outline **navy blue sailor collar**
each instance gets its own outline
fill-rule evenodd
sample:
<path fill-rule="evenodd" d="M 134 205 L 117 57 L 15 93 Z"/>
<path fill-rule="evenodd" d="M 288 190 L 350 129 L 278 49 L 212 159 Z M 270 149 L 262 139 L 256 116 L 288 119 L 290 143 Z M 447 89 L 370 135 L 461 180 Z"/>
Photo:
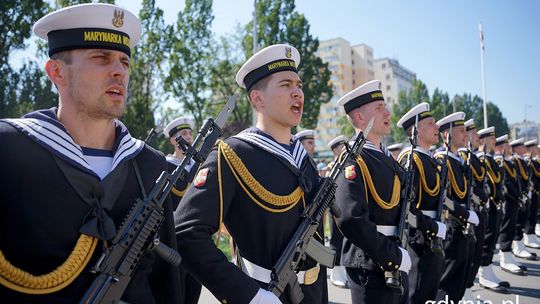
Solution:
<path fill-rule="evenodd" d="M 304 160 L 307 155 L 307 152 L 301 143 L 295 135 L 292 136 L 290 145 L 287 145 L 279 143 L 270 135 L 255 127 L 251 127 L 242 131 L 232 137 L 248 142 L 257 146 L 266 151 L 284 159 L 297 169 L 300 169 Z"/>
<path fill-rule="evenodd" d="M 98 175 L 84 158 L 81 145 L 76 144 L 63 125 L 57 118 L 57 107 L 53 108 L 31 112 L 18 119 L 6 119 L 4 120 L 56 156 L 62 159 L 72 165 L 90 174 L 95 176 L 99 179 Z M 116 131 L 115 143 L 113 147 L 113 159 L 111 172 L 122 162 L 133 158 L 141 152 L 144 147 L 144 142 L 140 140 L 133 138 L 123 123 L 115 119 Z"/>

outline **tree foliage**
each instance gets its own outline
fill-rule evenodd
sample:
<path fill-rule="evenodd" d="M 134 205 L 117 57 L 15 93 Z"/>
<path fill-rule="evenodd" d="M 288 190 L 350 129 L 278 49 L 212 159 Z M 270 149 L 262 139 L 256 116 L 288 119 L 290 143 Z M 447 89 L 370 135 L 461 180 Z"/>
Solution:
<path fill-rule="evenodd" d="M 213 20 L 211 0 L 186 0 L 184 11 L 179 12 L 177 22 L 171 29 L 168 34 L 170 49 L 170 54 L 168 60 L 169 68 L 168 75 L 165 79 L 165 89 L 173 95 L 182 105 L 184 110 L 194 117 L 197 125 L 200 125 L 204 119 L 203 114 L 207 105 L 209 96 L 210 59 L 211 55 L 211 24 Z"/>
<path fill-rule="evenodd" d="M 166 48 L 164 40 L 164 36 L 166 29 L 163 18 L 163 11 L 155 6 L 155 0 L 143 0 L 142 7 L 139 15 L 143 29 L 141 38 L 138 44 L 132 51 L 132 58 L 130 72 L 129 94 L 127 102 L 126 111 L 122 119 L 129 129 L 132 136 L 140 138 L 145 138 L 150 129 L 156 127 L 154 112 L 164 99 L 164 94 L 161 82 L 162 75 L 161 70 L 162 64 L 165 59 L 164 53 Z"/>
<path fill-rule="evenodd" d="M 279 43 L 287 43 L 297 48 L 301 56 L 301 61 L 298 67 L 299 74 L 303 82 L 303 88 L 305 103 L 301 126 L 304 128 L 315 129 L 321 105 L 331 99 L 333 92 L 330 82 L 331 74 L 326 63 L 323 63 L 321 59 L 315 55 L 319 45 L 319 40 L 310 34 L 310 25 L 304 15 L 295 11 L 294 0 L 258 0 L 257 5 L 257 44 L 260 48 Z M 246 24 L 246 35 L 243 41 L 243 45 L 247 58 L 253 54 L 253 21 Z"/>

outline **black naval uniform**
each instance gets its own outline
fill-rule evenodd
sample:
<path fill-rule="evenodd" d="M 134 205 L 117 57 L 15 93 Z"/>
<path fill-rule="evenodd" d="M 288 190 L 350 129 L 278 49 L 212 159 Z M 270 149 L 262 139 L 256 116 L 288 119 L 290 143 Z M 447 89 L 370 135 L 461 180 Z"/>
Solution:
<path fill-rule="evenodd" d="M 480 152 L 478 155 L 486 168 L 486 174 L 490 203 L 488 210 L 488 214 L 482 252 L 481 266 L 489 266 L 492 262 L 496 244 L 499 237 L 500 227 L 502 216 L 502 207 L 505 200 L 503 191 L 504 181 L 502 177 L 501 171 L 499 166 L 495 160 L 492 154 Z"/>
<path fill-rule="evenodd" d="M 471 267 L 469 269 L 468 279 L 466 287 L 471 288 L 474 284 L 474 280 L 481 265 L 482 251 L 484 243 L 485 232 L 488 219 L 488 213 L 486 205 L 489 199 L 484 187 L 484 180 L 486 177 L 486 171 L 483 164 L 477 155 L 471 151 L 470 167 L 466 169 L 470 170 L 472 181 L 467 181 L 468 183 L 472 183 L 472 191 L 471 208 L 477 213 L 479 220 L 479 224 L 474 227 L 476 240 L 473 246 L 471 254 Z M 458 150 L 460 155 L 466 164 L 467 163 L 468 155 L 468 149 L 464 148 Z"/>
<path fill-rule="evenodd" d="M 503 160 L 503 155 L 496 155 L 495 158 L 501 168 L 502 167 L 504 179 L 504 184 L 506 189 L 504 206 L 499 238 L 500 250 L 504 252 L 508 252 L 512 250 L 512 242 L 514 238 L 519 208 L 519 201 L 521 197 L 521 194 L 519 190 L 518 179 L 518 172 L 513 160 L 507 159 Z"/>
<path fill-rule="evenodd" d="M 457 155 L 449 151 L 447 160 L 448 172 L 448 176 L 447 201 L 445 205 L 449 212 L 449 217 L 447 223 L 447 236 L 444 243 L 445 259 L 445 268 L 440 283 L 437 299 L 442 301 L 448 294 L 448 299 L 457 302 L 463 297 L 466 287 L 466 283 L 471 261 L 470 248 L 470 242 L 464 234 L 464 229 L 467 224 L 469 213 L 465 206 L 467 198 L 467 186 L 462 165 L 462 159 Z M 435 157 L 441 164 L 444 158 L 445 150 L 442 148 L 435 153 Z"/>
<path fill-rule="evenodd" d="M 261 287 L 266 289 L 269 276 L 269 271 L 276 263 L 299 224 L 304 206 L 310 202 L 318 186 L 319 178 L 315 164 L 297 139 L 289 145 L 284 146 L 278 143 L 270 136 L 255 128 L 251 128 L 222 142 L 213 150 L 195 178 L 175 212 L 175 219 L 179 251 L 183 258 L 187 270 L 214 294 L 222 303 L 249 303 Z M 309 257 L 301 268 L 305 273 L 305 284 L 300 285 L 304 294 L 303 303 L 327 303 L 326 274 L 324 267 L 320 266 Z M 222 221 L 235 241 L 244 272 L 228 261 L 226 257 L 214 244 L 211 237 L 218 231 Z M 289 303 L 286 292 L 279 299 L 284 303 Z M 322 224 L 316 237 L 322 242 Z M 262 270 L 253 274 L 248 268 Z M 253 279 L 246 273 L 251 273 L 260 280 Z"/>
<path fill-rule="evenodd" d="M 199 300 L 202 286 L 196 279 L 187 272 L 181 263 L 179 268 L 181 281 L 179 285 L 180 292 L 182 297 L 179 303 L 186 304 L 197 304 Z M 171 191 L 171 198 L 174 211 L 177 207 L 187 189 L 190 185 L 198 169 L 194 167 L 195 161 L 192 160 L 185 168 L 186 171 L 184 179 L 179 179 Z M 177 167 L 182 162 L 172 155 L 166 155 L 168 173 L 172 173 Z"/>
<path fill-rule="evenodd" d="M 525 234 L 535 234 L 535 226 L 537 222 L 538 218 L 538 208 L 540 197 L 540 162 L 538 156 L 534 158 L 529 158 L 529 162 L 528 162 L 531 174 L 532 187 L 532 191 L 530 209 L 529 215 L 527 221 L 525 228 Z"/>
<path fill-rule="evenodd" d="M 332 213 L 330 213 L 330 234 L 331 232 L 329 243 L 329 247 L 336 252 L 335 262 L 335 266 L 340 266 L 341 254 L 343 239 L 343 235 L 339 229 L 337 225 L 336 220 Z M 335 160 L 328 165 L 328 172 L 330 172 L 332 167 L 335 165 Z"/>
<path fill-rule="evenodd" d="M 383 226 L 397 226 L 399 221 L 399 204 L 401 187 L 400 176 L 402 171 L 399 165 L 395 160 L 368 141 L 365 146 L 358 160 L 348 160 L 344 174 L 340 174 L 337 180 L 338 188 L 336 195 L 336 203 L 341 210 L 341 215 L 337 220 L 338 225 L 344 236 L 342 249 L 341 264 L 346 267 L 348 281 L 353 303 L 398 303 L 400 299 L 400 293 L 398 289 L 388 287 L 385 282 L 383 271 L 393 271 L 398 269 L 402 261 L 402 255 L 394 235 L 387 236 L 382 233 Z M 407 289 L 407 275 L 401 271 L 404 288 Z M 364 168 L 359 165 L 363 164 Z"/>
<path fill-rule="evenodd" d="M 56 117 L 56 108 L 29 113 L 25 119 L 0 120 L 0 159 L 2 171 L 0 178 L 0 249 L 6 262 L 34 275 L 40 275 L 50 273 L 66 261 L 82 233 L 104 239 L 111 239 L 116 233 L 116 229 L 137 198 L 149 191 L 162 171 L 167 168 L 163 155 L 142 142 L 132 138 L 121 123 L 117 122 L 112 171 L 102 181 L 85 160 L 80 146 L 76 145 Z M 131 303 L 178 303 L 177 285 L 179 279 L 177 270 L 165 263 L 152 252 L 146 252 L 121 300 Z M 37 295 L 20 292 L 0 283 L 0 298 L 2 303 L 75 303 L 79 301 L 96 276 L 89 271 L 101 254 L 103 241 L 97 240 L 95 250 L 82 250 L 90 259 L 79 275 L 74 274 L 72 282 L 52 293 Z M 170 200 L 166 200 L 164 206 L 166 217 L 160 232 L 160 241 L 176 249 L 174 234 L 172 211 Z M 29 287 L 31 293 L 37 287 Z"/>
<path fill-rule="evenodd" d="M 423 304 L 430 300 L 434 300 L 438 294 L 439 283 L 444 267 L 444 257 L 431 251 L 429 247 L 429 241 L 436 237 L 439 228 L 434 220 L 438 208 L 440 189 L 440 177 L 435 160 L 430 156 L 429 152 L 418 146 L 414 152 L 414 188 L 416 191 L 414 206 L 412 206 L 421 212 L 415 217 L 420 220 L 417 228 L 410 227 L 408 233 L 409 233 L 407 249 L 411 257 L 412 265 L 409 275 L 408 303 L 415 304 Z M 410 148 L 406 148 L 398 157 L 401 165 L 405 167 L 409 154 Z"/>
<path fill-rule="evenodd" d="M 527 201 L 529 201 L 528 194 L 530 189 L 529 178 L 530 180 L 529 168 L 525 160 L 520 156 L 514 155 L 515 164 L 521 186 L 523 197 L 527 197 Z M 521 208 L 519 208 L 514 238 L 514 240 L 518 241 L 522 241 L 525 227 L 527 224 L 527 220 L 529 216 L 530 208 L 530 201 Z M 532 255 L 535 256 L 536 255 L 533 251 Z"/>

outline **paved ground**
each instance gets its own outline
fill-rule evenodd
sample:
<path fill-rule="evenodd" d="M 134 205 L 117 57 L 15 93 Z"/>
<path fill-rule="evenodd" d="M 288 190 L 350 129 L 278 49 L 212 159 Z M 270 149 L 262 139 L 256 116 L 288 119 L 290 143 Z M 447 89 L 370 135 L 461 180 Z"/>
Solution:
<path fill-rule="evenodd" d="M 509 281 L 512 286 L 510 290 L 511 294 L 500 294 L 489 291 L 482 288 L 476 283 L 472 290 L 474 296 L 478 299 L 486 302 L 486 304 L 536 304 L 540 303 L 540 261 L 529 261 L 516 259 L 528 268 L 528 276 L 517 276 L 501 271 L 499 267 L 496 267 L 496 273 L 501 279 Z M 330 303 L 337 304 L 347 304 L 351 303 L 350 294 L 349 290 L 336 287 L 329 283 Z M 220 303 L 204 288 L 199 304 L 209 304 Z M 479 304 L 483 302 L 477 300 L 474 302 L 459 302 L 462 304 Z M 441 301 L 436 304 L 452 304 L 449 302 Z M 498 255 L 495 255 L 496 265 L 498 265 Z M 540 256 L 540 250 L 532 250 L 535 252 Z"/>

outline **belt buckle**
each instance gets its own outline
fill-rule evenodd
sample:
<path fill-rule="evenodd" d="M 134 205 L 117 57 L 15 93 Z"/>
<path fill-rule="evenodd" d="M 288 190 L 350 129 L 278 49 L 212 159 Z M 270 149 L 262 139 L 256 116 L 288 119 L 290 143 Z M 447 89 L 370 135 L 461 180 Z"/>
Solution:
<path fill-rule="evenodd" d="M 304 285 L 310 285 L 316 282 L 317 281 L 320 269 L 320 266 L 317 264 L 316 266 L 305 271 L 304 278 Z"/>

